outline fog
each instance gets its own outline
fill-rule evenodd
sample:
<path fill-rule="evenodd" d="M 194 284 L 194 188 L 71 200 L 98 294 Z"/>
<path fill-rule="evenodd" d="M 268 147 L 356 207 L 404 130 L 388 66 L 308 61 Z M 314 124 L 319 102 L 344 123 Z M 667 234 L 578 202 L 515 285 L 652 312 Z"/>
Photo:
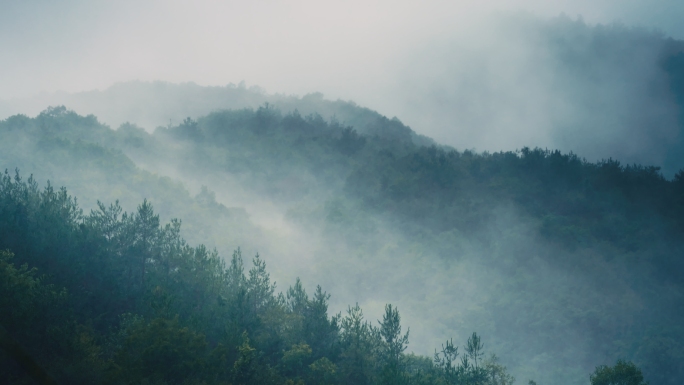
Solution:
<path fill-rule="evenodd" d="M 3 48 L 3 72 L 0 76 L 0 98 L 5 99 L 61 90 L 71 92 L 107 87 L 116 82 L 134 80 L 193 81 L 203 85 L 221 85 L 243 81 L 261 86 L 270 92 L 302 94 L 321 91 L 331 98 L 351 99 L 387 114 L 401 116 L 396 100 L 387 105 L 378 101 L 393 94 L 388 88 L 401 80 L 392 73 L 401 57 L 421 49 L 426 41 L 446 43 L 457 37 L 476 43 L 482 39 L 477 30 L 491 11 L 526 11 L 542 17 L 552 17 L 564 12 L 574 18 L 579 14 L 589 23 L 609 23 L 616 20 L 650 29 L 656 28 L 673 37 L 684 37 L 684 32 L 678 20 L 682 6 L 677 2 L 568 1 L 562 2 L 526 1 L 456 2 L 326 2 L 302 1 L 290 2 L 268 1 L 253 3 L 208 1 L 194 2 L 116 2 L 65 1 L 58 4 L 36 0 L 5 5 L 1 18 L 0 37 Z"/>
<path fill-rule="evenodd" d="M 678 141 L 680 117 L 659 62 L 664 43 L 655 37 L 684 38 L 684 28 L 677 21 L 684 7 L 675 1 L 587 2 L 502 1 L 482 2 L 287 2 L 272 1 L 249 4 L 234 2 L 99 2 L 69 1 L 58 5 L 40 0 L 9 4 L 0 17 L 3 69 L 0 78 L 0 113 L 3 118 L 21 111 L 33 116 L 50 104 L 69 104 L 65 93 L 106 89 L 117 82 L 140 81 L 192 82 L 209 87 L 245 82 L 270 94 L 300 95 L 321 91 L 328 100 L 350 100 L 388 116 L 395 116 L 420 133 L 457 148 L 495 151 L 537 146 L 572 151 L 591 160 L 613 157 L 627 163 L 655 164 L 669 176 L 684 165 L 666 154 L 662 146 Z M 29 108 L 16 106 L 28 97 L 40 101 Z M 97 115 L 115 128 L 122 122 Z M 159 116 L 155 125 L 165 125 L 171 117 Z M 598 24 L 606 25 L 603 31 L 592 28 Z M 239 108 L 245 105 L 226 105 L 222 108 Z"/>
<path fill-rule="evenodd" d="M 446 337 L 461 341 L 475 328 L 523 384 L 530 378 L 549 384 L 561 370 L 567 384 L 581 383 L 604 356 L 593 345 L 585 324 L 574 324 L 575 311 L 609 308 L 614 319 L 600 321 L 610 324 L 636 315 L 631 306 L 649 298 L 637 295 L 618 274 L 635 266 L 591 259 L 604 250 L 560 251 L 537 235 L 538 226 L 507 201 L 493 208 L 484 238 L 497 240 L 487 248 L 455 231 L 417 242 L 404 238 L 402 224 L 390 215 L 376 217 L 341 199 L 345 174 L 326 182 L 304 170 L 294 170 L 306 192 L 295 198 L 274 198 L 255 186 L 263 177 L 194 167 L 192 151 L 163 135 L 163 127 L 178 126 L 187 115 L 196 119 L 220 109 L 256 108 L 269 101 L 287 113 L 296 109 L 353 124 L 327 101 L 348 100 L 390 117 L 396 116 L 416 132 L 461 150 L 496 151 L 538 146 L 574 152 L 593 161 L 605 158 L 661 166 L 669 178 L 684 162 L 678 155 L 682 112 L 659 60 L 679 46 L 667 38 L 684 39 L 684 5 L 673 1 L 497 1 L 489 2 L 312 2 L 139 2 L 31 1 L 8 5 L 0 15 L 0 61 L 0 119 L 19 113 L 35 116 L 49 105 L 64 104 L 82 115 L 93 114 L 116 130 L 123 122 L 135 123 L 155 138 L 155 151 L 122 150 L 136 163 L 135 180 L 161 178 L 160 184 L 178 196 L 154 195 L 152 188 L 142 183 L 122 192 L 101 170 L 80 174 L 50 166 L 48 157 L 16 161 L 22 153 L 41 153 L 41 149 L 25 142 L 0 157 L 4 163 L 68 187 L 89 210 L 97 199 L 107 202 L 118 198 L 130 212 L 141 199 L 150 197 L 165 221 L 185 213 L 183 234 L 192 244 L 205 243 L 225 256 L 241 246 L 247 258 L 260 252 L 282 291 L 301 276 L 310 294 L 317 283 L 330 293 L 332 314 L 358 302 L 372 321 L 380 318 L 385 303 L 397 304 L 411 333 L 410 350 L 429 355 Z M 203 190 L 231 213 L 202 223 L 202 214 L 177 209 L 197 203 Z M 496 309 L 496 293 L 516 290 L 523 299 L 518 309 Z M 559 253 L 580 266 L 555 264 L 546 257 Z M 338 210 L 345 221 L 330 223 L 329 213 Z M 560 324 L 540 318 L 550 308 Z M 537 328 L 556 332 L 539 337 Z M 542 311 L 531 305 L 545 302 Z M 582 275 L 591 268 L 595 276 Z"/>
<path fill-rule="evenodd" d="M 399 72 L 404 80 L 401 86 L 413 90 L 407 94 L 401 116 L 414 127 L 428 127 L 433 138 L 456 147 L 492 151 L 538 146 L 576 153 L 592 161 L 611 158 L 630 164 L 637 163 L 661 166 L 669 177 L 684 165 L 681 159 L 673 161 L 668 152 L 680 152 L 669 147 L 680 139 L 682 108 L 673 94 L 669 78 L 661 63 L 670 51 L 680 51 L 683 47 L 654 32 L 617 24 L 591 26 L 581 20 L 562 16 L 550 19 L 539 19 L 526 14 L 497 16 L 471 41 L 455 38 L 448 42 L 426 42 L 421 51 L 406 57 Z"/>

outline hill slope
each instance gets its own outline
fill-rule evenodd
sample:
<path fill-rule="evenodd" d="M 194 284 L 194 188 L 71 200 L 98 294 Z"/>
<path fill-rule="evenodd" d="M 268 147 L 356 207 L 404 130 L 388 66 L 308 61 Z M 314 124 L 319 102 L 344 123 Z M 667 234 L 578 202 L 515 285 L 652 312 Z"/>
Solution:
<path fill-rule="evenodd" d="M 372 318 L 381 318 L 384 302 L 401 307 L 403 324 L 411 327 L 411 350 L 428 354 L 448 335 L 464 341 L 474 329 L 487 337 L 488 345 L 521 381 L 529 377 L 544 383 L 584 383 L 592 368 L 621 357 L 636 361 L 654 383 L 671 383 L 683 373 L 680 342 L 684 338 L 681 271 L 683 245 L 684 178 L 681 173 L 669 182 L 652 166 L 622 166 L 615 160 L 591 163 L 570 154 L 540 150 L 480 154 L 417 144 L 411 130 L 397 121 L 378 116 L 373 131 L 359 132 L 334 120 L 264 106 L 256 109 L 221 111 L 156 130 L 153 134 L 129 124 L 113 131 L 93 118 L 79 116 L 62 108 L 49 109 L 35 118 L 15 116 L 0 123 L 2 166 L 34 172 L 39 179 L 70 187 L 85 199 L 85 208 L 95 207 L 94 199 L 119 200 L 129 208 L 147 197 L 167 219 L 179 215 L 190 228 L 183 234 L 193 243 L 205 243 L 227 256 L 240 244 L 249 252 L 260 250 L 278 281 L 322 282 L 335 296 L 329 301 L 334 313 L 358 301 Z"/>

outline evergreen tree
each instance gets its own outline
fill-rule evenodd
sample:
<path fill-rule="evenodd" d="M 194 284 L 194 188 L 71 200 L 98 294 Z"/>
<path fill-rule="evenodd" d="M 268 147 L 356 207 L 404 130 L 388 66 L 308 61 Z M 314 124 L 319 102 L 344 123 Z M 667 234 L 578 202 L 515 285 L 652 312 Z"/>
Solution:
<path fill-rule="evenodd" d="M 409 330 L 403 335 L 401 333 L 400 316 L 397 308 L 389 304 L 385 305 L 385 311 L 382 322 L 378 321 L 380 325 L 380 334 L 383 340 L 382 356 L 383 360 L 383 366 L 381 374 L 381 383 L 386 385 L 397 384 L 402 384 L 407 381 L 401 362 L 403 353 L 406 349 L 408 344 Z"/>
<path fill-rule="evenodd" d="M 590 377 L 591 385 L 648 385 L 648 382 L 645 382 L 641 370 L 633 363 L 622 360 L 618 360 L 616 364 L 612 367 L 606 366 L 605 365 L 597 367 Z"/>

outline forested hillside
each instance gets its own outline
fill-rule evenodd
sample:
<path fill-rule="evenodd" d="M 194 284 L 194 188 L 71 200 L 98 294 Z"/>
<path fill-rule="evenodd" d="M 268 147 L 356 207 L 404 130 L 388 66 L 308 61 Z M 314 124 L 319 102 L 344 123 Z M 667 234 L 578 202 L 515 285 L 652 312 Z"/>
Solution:
<path fill-rule="evenodd" d="M 226 261 L 202 245 L 191 247 L 179 236 L 180 222 L 174 221 L 162 226 L 150 203 L 145 200 L 134 213 L 123 213 L 119 205 L 101 206 L 86 216 L 65 189 L 39 188 L 34 180 L 4 174 L 0 183 L 0 245 L 8 251 L 0 251 L 0 284 L 3 294 L 0 304 L 0 372 L 7 383 L 29 383 L 31 377 L 39 383 L 102 384 L 322 384 L 339 383 L 356 384 L 445 383 L 510 384 L 513 380 L 493 355 L 485 357 L 480 337 L 473 332 L 459 363 L 451 340 L 434 359 L 405 354 L 410 331 L 403 331 L 398 309 L 389 304 L 379 325 L 366 320 L 359 305 L 350 306 L 345 314 L 328 315 L 328 294 L 319 287 L 310 296 L 298 280 L 284 292 L 277 293 L 263 260 L 256 254 L 247 270 L 239 249 Z"/>
<path fill-rule="evenodd" d="M 590 163 L 572 154 L 525 148 L 517 152 L 475 153 L 416 142 L 416 135 L 399 121 L 374 115 L 363 133 L 339 121 L 263 106 L 258 109 L 220 111 L 148 132 L 128 123 L 113 131 L 92 116 L 82 117 L 62 107 L 48 109 L 34 118 L 16 115 L 0 123 L 0 163 L 5 168 L 68 188 L 80 199 L 78 207 L 67 193 L 21 181 L 9 173 L 3 179 L 2 233 L 3 264 L 12 307 L 30 303 L 5 321 L 36 359 L 57 377 L 82 376 L 80 381 L 182 381 L 245 383 L 247 375 L 256 383 L 291 380 L 309 383 L 372 383 L 396 376 L 416 382 L 447 381 L 452 356 L 445 340 L 454 336 L 455 345 L 474 343 L 472 331 L 482 334 L 488 353 L 495 353 L 519 382 L 585 384 L 593 368 L 623 358 L 638 363 L 652 384 L 675 384 L 684 374 L 682 280 L 684 173 L 666 181 L 655 166 L 621 165 L 616 159 Z M 484 364 L 452 371 L 465 376 L 506 372 L 491 358 Z M 262 257 L 243 275 L 239 253 L 227 258 L 240 246 Z M 294 286 L 279 297 L 261 261 L 268 260 L 271 274 Z M 403 354 L 407 327 L 411 328 L 409 351 L 430 355 L 438 348 L 439 360 Z M 157 360 L 172 360 L 187 369 L 177 373 L 159 371 Z M 402 310 L 402 332 L 389 324 L 398 320 L 395 306 Z M 36 350 L 48 337 L 55 345 L 41 353 Z M 357 303 L 367 310 L 369 325 L 363 322 Z M 334 296 L 329 298 L 322 289 L 304 288 L 319 283 Z"/>

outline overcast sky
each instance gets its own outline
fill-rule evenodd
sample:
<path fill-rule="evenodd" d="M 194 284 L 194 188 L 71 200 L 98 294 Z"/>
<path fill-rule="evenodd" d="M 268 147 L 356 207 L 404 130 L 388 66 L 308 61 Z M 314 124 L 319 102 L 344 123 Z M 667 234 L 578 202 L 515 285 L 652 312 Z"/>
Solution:
<path fill-rule="evenodd" d="M 370 104 L 378 89 L 398 80 L 386 75 L 393 62 L 423 43 L 468 33 L 468 25 L 477 23 L 481 15 L 491 11 L 522 10 L 541 16 L 556 16 L 563 11 L 573 18 L 579 14 L 589 23 L 621 20 L 628 24 L 656 28 L 674 37 L 684 37 L 684 26 L 680 22 L 684 3 L 671 0 L 609 0 L 539 1 L 535 0 L 459 1 L 275 1 L 271 0 L 253 1 L 92 1 L 3 0 L 0 15 L 0 98 L 5 99 L 61 90 L 73 92 L 106 87 L 118 81 L 139 80 L 193 81 L 205 85 L 222 85 L 244 81 L 249 85 L 258 85 L 270 92 L 301 94 L 320 90 L 329 98 L 355 99 Z"/>
<path fill-rule="evenodd" d="M 565 14 L 575 21 L 579 15 L 588 24 L 621 22 L 626 25 L 661 31 L 668 36 L 684 39 L 684 1 L 667 0 L 585 0 L 403 1 L 399 0 L 291 1 L 174 1 L 16 0 L 0 0 L 0 99 L 24 98 L 43 92 L 73 92 L 107 88 L 114 83 L 131 80 L 181 82 L 191 81 L 203 85 L 225 85 L 245 81 L 248 86 L 258 85 L 268 92 L 302 95 L 321 91 L 326 98 L 351 100 L 389 116 L 397 116 L 415 130 L 448 144 L 482 150 L 514 149 L 524 145 L 577 150 L 578 145 L 551 138 L 545 129 L 561 120 L 555 111 L 568 110 L 578 116 L 585 111 L 563 107 L 568 97 L 558 98 L 542 79 L 536 79 L 531 90 L 527 90 L 526 72 L 553 74 L 550 68 L 535 64 L 535 46 L 498 35 L 490 25 L 493 14 L 523 13 L 543 19 Z M 485 62 L 488 71 L 475 90 L 462 87 L 450 94 L 441 88 L 465 84 L 480 64 Z M 488 85 L 475 106 L 469 96 Z M 539 106 L 549 100 L 555 105 L 542 114 Z M 471 61 L 473 52 L 481 56 L 493 51 L 498 54 Z M 622 155 L 599 148 L 595 153 L 608 156 Z M 614 104 L 619 112 L 629 107 L 620 100 Z M 626 119 L 611 121 L 609 125 L 623 125 Z M 436 110 L 427 111 L 420 103 Z"/>

